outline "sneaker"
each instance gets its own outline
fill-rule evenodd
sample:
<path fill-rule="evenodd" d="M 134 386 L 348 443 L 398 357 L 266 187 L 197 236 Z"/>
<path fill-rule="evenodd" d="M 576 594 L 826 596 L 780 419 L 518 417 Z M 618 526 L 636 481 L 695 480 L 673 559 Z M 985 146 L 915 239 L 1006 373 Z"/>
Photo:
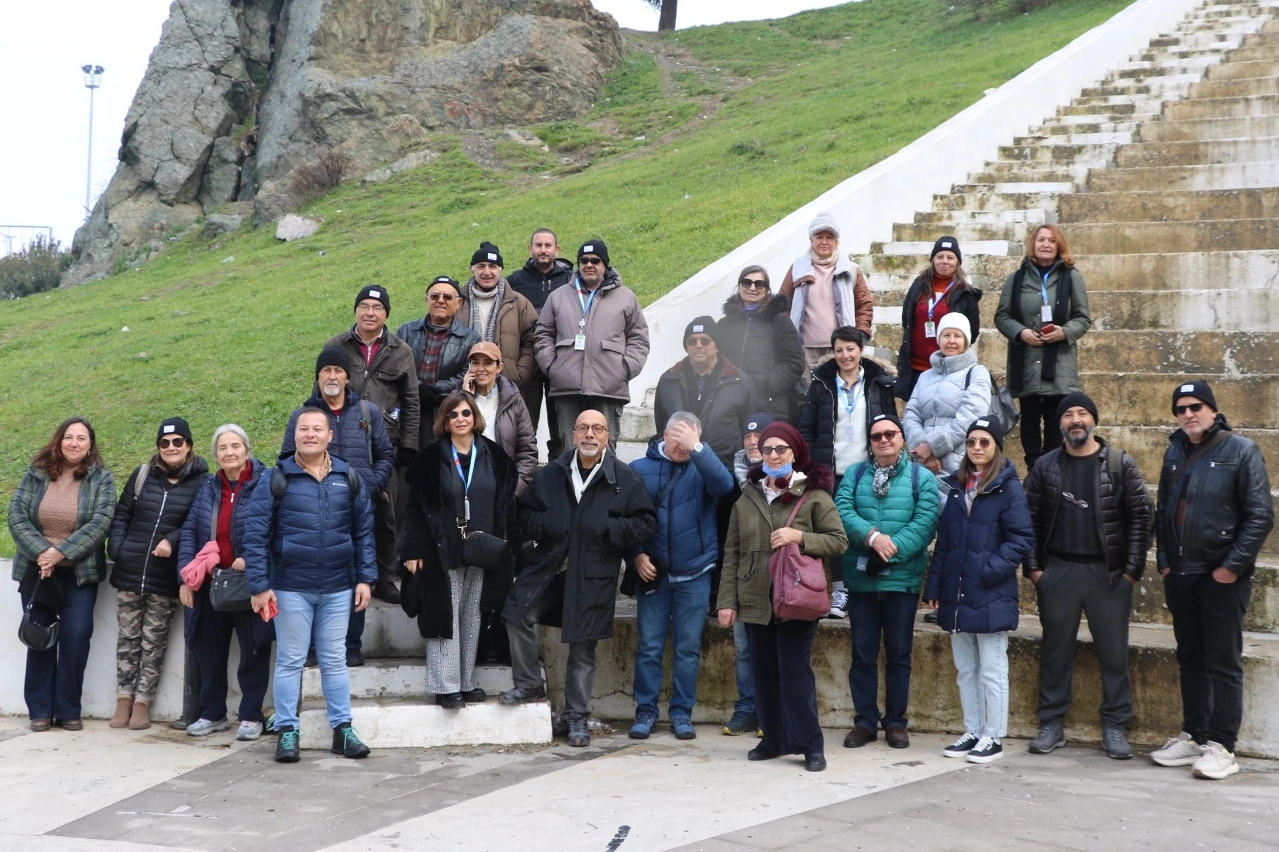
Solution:
<path fill-rule="evenodd" d="M 649 738 L 658 719 L 658 713 L 649 707 L 641 707 L 637 711 L 634 723 L 629 732 L 629 738 L 640 740 Z"/>
<path fill-rule="evenodd" d="M 849 596 L 847 590 L 843 588 L 837 588 L 832 591 L 830 608 L 827 618 L 838 619 L 847 618 L 848 614 Z"/>
<path fill-rule="evenodd" d="M 230 728 L 231 724 L 226 717 L 216 721 L 207 719 L 202 717 L 191 723 L 186 729 L 187 736 L 198 737 L 204 737 L 216 732 L 224 731 Z"/>
<path fill-rule="evenodd" d="M 1203 755 L 1204 748 L 1195 742 L 1188 733 L 1182 732 L 1177 737 L 1168 739 L 1163 747 L 1151 753 L 1152 760 L 1159 765 L 1169 767 L 1185 766 L 1195 764 Z"/>
<path fill-rule="evenodd" d="M 294 726 L 288 725 L 280 729 L 274 761 L 284 763 L 293 763 L 300 761 L 300 752 L 299 733 Z"/>
<path fill-rule="evenodd" d="M 264 726 L 263 722 L 253 721 L 241 721 L 238 726 L 236 738 L 239 741 L 253 741 L 259 739 L 263 732 Z"/>
<path fill-rule="evenodd" d="M 573 747 L 586 747 L 590 745 L 590 738 L 587 718 L 583 716 L 574 716 L 567 719 L 568 727 L 568 744 Z"/>
<path fill-rule="evenodd" d="M 1235 755 L 1216 742 L 1210 741 L 1203 748 L 1202 755 L 1193 765 L 1193 773 L 1195 777 L 1214 780 L 1222 780 L 1238 772 L 1239 768 Z"/>
<path fill-rule="evenodd" d="M 1038 733 L 1031 741 L 1028 748 L 1029 752 L 1033 754 L 1049 754 L 1055 749 L 1064 747 L 1066 743 L 1063 724 L 1061 719 L 1041 722 Z"/>
<path fill-rule="evenodd" d="M 546 700 L 546 693 L 545 684 L 540 684 L 535 687 L 515 687 L 509 690 L 502 692 L 499 698 L 501 705 L 518 705 Z"/>
<path fill-rule="evenodd" d="M 990 737 L 984 736 L 978 740 L 976 745 L 966 756 L 967 761 L 971 763 L 982 764 L 990 763 L 1002 757 L 1002 744 Z"/>
<path fill-rule="evenodd" d="M 695 739 L 697 734 L 695 728 L 688 717 L 672 717 L 671 722 L 671 726 L 672 732 L 676 739 L 685 740 Z"/>
<path fill-rule="evenodd" d="M 264 732 L 277 733 L 276 726 L 277 716 L 274 710 L 271 710 L 267 715 L 263 727 Z"/>
<path fill-rule="evenodd" d="M 348 758 L 364 758 L 370 754 L 370 748 L 361 741 L 349 722 L 342 722 L 333 731 L 333 739 L 331 747 L 331 753 L 341 755 Z"/>
<path fill-rule="evenodd" d="M 733 714 L 728 723 L 723 726 L 722 733 L 729 736 L 738 736 L 758 730 L 758 722 L 756 714 L 751 711 L 736 710 Z"/>
<path fill-rule="evenodd" d="M 979 740 L 976 734 L 966 732 L 956 741 L 942 750 L 943 756 L 954 758 L 967 756 L 974 748 L 978 744 Z"/>
<path fill-rule="evenodd" d="M 1127 760 L 1133 756 L 1133 751 L 1126 737 L 1125 731 L 1121 727 L 1112 725 L 1103 725 L 1102 737 L 1104 749 L 1110 758 L 1118 760 Z"/>

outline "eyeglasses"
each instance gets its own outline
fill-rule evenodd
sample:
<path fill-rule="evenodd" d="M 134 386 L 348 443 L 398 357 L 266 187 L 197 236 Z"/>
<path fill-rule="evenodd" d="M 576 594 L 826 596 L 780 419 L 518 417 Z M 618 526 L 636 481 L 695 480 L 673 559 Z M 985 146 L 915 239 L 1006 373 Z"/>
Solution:
<path fill-rule="evenodd" d="M 587 256 L 583 256 L 578 259 L 579 265 L 603 265 L 603 259 L 599 257 Z"/>
<path fill-rule="evenodd" d="M 432 301 L 442 301 L 446 302 L 453 301 L 456 297 L 454 294 L 437 292 L 437 293 L 428 293 L 428 299 Z"/>
<path fill-rule="evenodd" d="M 706 347 L 713 344 L 714 340 L 708 336 L 690 336 L 685 342 L 686 346 L 697 346 Z"/>
<path fill-rule="evenodd" d="M 1200 412 L 1204 407 L 1206 403 L 1200 402 L 1182 405 L 1175 405 L 1173 408 L 1173 412 L 1175 416 L 1180 416 L 1184 414 L 1188 411 L 1194 413 Z"/>
<path fill-rule="evenodd" d="M 991 438 L 968 438 L 965 443 L 966 447 L 971 448 L 978 447 L 985 449 L 989 448 L 993 442 Z"/>
<path fill-rule="evenodd" d="M 768 282 L 762 280 L 748 279 L 743 279 L 738 282 L 738 286 L 743 289 L 759 289 L 766 290 L 770 288 Z"/>
<path fill-rule="evenodd" d="M 898 430 L 884 430 L 878 433 L 872 433 L 869 439 L 873 442 L 882 442 L 891 441 L 897 438 L 902 433 Z"/>
<path fill-rule="evenodd" d="M 774 446 L 762 447 L 760 448 L 760 452 L 764 455 L 775 456 L 781 456 L 791 451 L 791 447 L 784 445 L 772 445 Z"/>
<path fill-rule="evenodd" d="M 468 418 L 472 417 L 473 413 L 471 409 L 467 408 L 465 409 L 458 409 L 448 412 L 446 416 L 450 420 L 454 420 L 460 417 Z"/>
<path fill-rule="evenodd" d="M 574 433 L 581 435 L 592 433 L 596 435 L 603 435 L 609 432 L 607 425 L 599 424 L 579 424 L 574 427 Z"/>
<path fill-rule="evenodd" d="M 357 306 L 357 310 L 362 312 L 369 311 L 376 311 L 378 310 L 385 311 L 385 307 L 379 300 L 364 300 Z"/>
<path fill-rule="evenodd" d="M 171 438 L 162 438 L 157 442 L 159 448 L 166 449 L 171 447 L 180 448 L 186 444 L 186 439 L 180 436 L 176 436 Z"/>

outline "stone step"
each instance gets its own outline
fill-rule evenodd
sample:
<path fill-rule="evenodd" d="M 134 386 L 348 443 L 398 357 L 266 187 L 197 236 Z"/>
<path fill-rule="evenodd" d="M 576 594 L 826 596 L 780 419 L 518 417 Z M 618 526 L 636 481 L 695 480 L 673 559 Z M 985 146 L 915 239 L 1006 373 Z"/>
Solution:
<path fill-rule="evenodd" d="M 1273 77 L 1258 77 L 1200 81 L 1189 86 L 1188 97 L 1194 99 L 1208 99 L 1249 97 L 1279 94 L 1279 78 Z"/>
<path fill-rule="evenodd" d="M 912 241 L 872 242 L 871 247 L 871 254 L 885 257 L 894 256 L 912 257 L 911 268 L 922 269 L 928 265 L 929 256 L 936 237 Z M 966 258 L 969 252 L 975 254 L 1014 257 L 1024 257 L 1023 244 L 1019 241 L 1004 239 L 974 239 L 966 240 L 956 235 L 961 241 L 961 248 Z M 921 264 L 914 263 L 920 256 L 925 261 Z"/>
<path fill-rule="evenodd" d="M 1275 192 L 1274 185 L 1266 189 L 1175 190 L 1170 188 L 1148 191 L 1090 192 L 1064 195 L 1059 199 L 1058 208 L 1063 222 L 1100 222 L 1109 223 L 1132 222 L 1191 222 L 1211 219 L 1216 220 L 1267 219 L 1279 216 L 1279 192 Z"/>
<path fill-rule="evenodd" d="M 1249 42 L 1229 52 L 1227 56 L 1229 63 L 1238 63 L 1258 61 L 1265 62 L 1275 61 L 1279 53 L 1273 45 L 1267 44 L 1256 44 Z"/>
<path fill-rule="evenodd" d="M 1096 145 L 1127 144 L 1135 140 L 1134 131 L 1123 131 L 1090 133 L 1086 132 L 1070 132 L 1058 135 L 1052 135 L 1045 133 L 1014 138 L 1014 146 L 1043 145 L 1057 147 L 1083 145 Z"/>
<path fill-rule="evenodd" d="M 1121 227 L 1115 223 L 1062 223 L 1073 250 L 1082 255 L 1164 252 L 1241 251 L 1266 249 L 1279 244 L 1279 219 L 1239 219 L 1222 221 L 1188 222 L 1124 222 Z M 904 226 L 895 226 L 895 236 L 899 231 Z"/>
<path fill-rule="evenodd" d="M 1050 138 L 1075 134 L 1130 133 L 1137 131 L 1143 122 L 1132 120 L 1113 122 L 1100 122 L 1088 121 L 1088 116 L 1072 116 L 1071 119 L 1082 119 L 1077 121 L 1064 121 L 1062 117 L 1054 118 L 1051 122 L 1039 126 L 1035 131 L 1039 138 Z"/>
<path fill-rule="evenodd" d="M 348 669 L 351 698 L 371 700 L 400 699 L 426 700 L 426 667 L 424 653 L 417 658 L 388 657 L 384 658 L 366 657 L 366 665 Z M 495 701 L 497 695 L 513 687 L 510 667 L 493 664 L 480 664 L 475 667 L 473 679 L 475 686 L 484 690 Z M 323 700 L 323 695 L 319 668 L 308 668 L 303 671 L 302 688 L 302 700 Z M 416 627 L 401 610 L 398 618 Z"/>
<path fill-rule="evenodd" d="M 1273 77 L 1279 75 L 1279 59 L 1236 61 L 1231 57 L 1224 62 L 1207 70 L 1204 76 L 1211 81 L 1218 81 Z"/>
<path fill-rule="evenodd" d="M 938 228 L 957 227 L 961 225 L 1011 225 L 1018 228 L 1021 234 L 1030 226 L 1056 222 L 1058 217 L 1055 209 L 1031 208 L 1011 208 L 999 210 L 945 210 L 938 212 L 916 213 L 914 217 L 914 225 Z"/>
<path fill-rule="evenodd" d="M 1101 115 L 1112 116 L 1108 120 L 1120 120 L 1124 117 L 1139 112 L 1138 105 L 1130 101 L 1117 103 L 1105 102 L 1105 109 L 1099 109 L 1097 104 L 1077 101 L 1058 109 L 1057 115 L 1061 116 L 1074 115 Z"/>
<path fill-rule="evenodd" d="M 1237 38 L 1207 46 L 1182 46 L 1167 48 L 1157 51 L 1148 51 L 1138 55 L 1133 61 L 1122 64 L 1110 73 L 1114 79 L 1145 79 L 1164 73 L 1188 73 L 1194 70 L 1202 70 L 1220 63 L 1227 52 L 1241 47 L 1242 40 Z M 1161 70 L 1168 67 L 1174 69 L 1166 72 Z"/>
<path fill-rule="evenodd" d="M 933 211 L 973 212 L 1000 212 L 1027 211 L 1033 209 L 1044 211 L 1056 211 L 1058 196 L 1075 191 L 1075 184 L 1068 182 L 1047 182 L 1043 183 L 1005 184 L 962 184 L 954 186 L 950 194 L 934 196 Z M 1021 186 L 1045 187 L 1037 191 L 1010 191 L 1004 188 Z"/>
<path fill-rule="evenodd" d="M 1090 164 L 1099 164 L 1111 162 L 1120 143 L 1110 142 L 1108 143 L 1069 145 L 1040 144 L 1033 143 L 1000 147 L 998 153 L 1000 159 L 1009 161 L 1046 163 L 1056 165 L 1084 161 Z"/>
<path fill-rule="evenodd" d="M 1058 162 L 1033 162 L 998 160 L 987 163 L 981 171 L 968 176 L 968 182 L 977 184 L 1010 183 L 1070 182 L 1078 184 L 1086 180 L 1090 165 L 1063 164 Z"/>
<path fill-rule="evenodd" d="M 1125 371 L 1122 365 L 1116 365 L 1121 371 L 1102 369 L 1108 365 L 1084 362 L 1080 382 L 1097 404 L 1099 411 L 1108 411 L 1106 422 L 1137 426 L 1167 423 L 1170 431 L 1175 426 L 1171 413 L 1171 392 L 1178 384 L 1202 377 L 1196 374 L 1177 373 L 1170 370 L 1156 374 Z M 1211 383 L 1221 411 L 1226 415 L 1233 428 L 1243 430 L 1274 428 L 1276 404 L 1279 399 L 1279 386 L 1273 374 L 1242 376 L 1211 376 Z M 1002 367 L 1002 359 L 993 352 L 983 352 L 984 357 L 991 357 Z M 1279 551 L 1279 546 L 1267 548 Z"/>
<path fill-rule="evenodd" d="M 1179 165 L 1194 165 L 1268 161 L 1276 159 L 1276 153 L 1279 149 L 1279 136 L 1266 136 L 1196 141 L 1140 142 L 1120 147 L 1115 153 L 1115 165 L 1120 168 L 1147 167 L 1163 167 Z"/>
<path fill-rule="evenodd" d="M 1201 98 L 1179 101 L 1168 105 L 1164 114 L 1171 120 L 1231 117 L 1266 116 L 1279 113 L 1279 94 L 1264 94 L 1255 96 Z"/>
<path fill-rule="evenodd" d="M 1226 288 L 1211 291 L 1193 290 L 1174 290 L 1089 292 L 1090 313 L 1096 326 L 1109 329 L 1134 330 L 1162 330 L 1168 334 L 1180 335 L 1216 330 L 1223 327 L 1235 332 L 1267 332 L 1279 326 L 1275 321 L 1279 312 L 1279 293 L 1269 289 L 1236 290 Z"/>
<path fill-rule="evenodd" d="M 900 243 L 928 242 L 930 251 L 933 241 L 942 234 L 950 234 L 959 240 L 962 248 L 967 242 L 986 243 L 1002 241 L 1010 243 L 1023 238 L 1028 229 L 1028 225 L 1015 222 L 975 222 L 953 221 L 958 218 L 963 218 L 963 214 L 939 214 L 937 222 L 925 224 L 899 223 L 894 224 L 892 231 L 894 241 Z"/>
<path fill-rule="evenodd" d="M 1159 186 L 1168 192 L 1228 190 L 1264 188 L 1273 192 L 1273 188 L 1279 185 L 1279 159 L 1271 161 L 1209 165 L 1094 170 L 1089 177 L 1088 190 L 1100 193 L 1130 191 Z"/>
<path fill-rule="evenodd" d="M 352 703 L 352 724 L 362 740 L 371 748 L 431 748 L 440 746 L 546 744 L 552 741 L 552 724 L 550 704 L 543 702 L 506 707 L 491 701 L 455 710 L 448 710 L 419 701 L 354 699 Z M 304 706 L 300 714 L 300 746 L 304 749 L 330 749 L 332 734 L 322 702 L 318 706 Z"/>
<path fill-rule="evenodd" d="M 1163 120 L 1148 122 L 1142 125 L 1139 132 L 1140 142 L 1172 142 L 1244 139 L 1279 136 L 1279 116 L 1224 118 L 1209 118 L 1177 121 Z"/>

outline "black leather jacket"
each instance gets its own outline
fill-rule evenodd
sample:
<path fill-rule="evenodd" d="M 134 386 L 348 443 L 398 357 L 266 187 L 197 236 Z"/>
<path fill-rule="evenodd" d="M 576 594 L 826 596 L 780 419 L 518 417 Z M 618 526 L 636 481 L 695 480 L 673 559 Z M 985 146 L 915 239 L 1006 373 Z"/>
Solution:
<path fill-rule="evenodd" d="M 1136 581 L 1141 579 L 1151 541 L 1152 513 L 1148 492 L 1135 462 L 1130 455 L 1124 454 L 1121 459 L 1122 483 L 1113 483 L 1108 473 L 1108 456 L 1113 450 L 1098 436 L 1101 449 L 1096 458 L 1094 493 L 1098 495 L 1098 505 L 1094 515 L 1105 552 L 1105 562 L 1112 585 L 1126 574 Z M 1037 543 L 1023 565 L 1024 576 L 1043 569 L 1046 561 L 1046 550 L 1061 503 L 1061 462 L 1065 448 L 1057 448 L 1042 456 L 1035 464 L 1026 480 L 1026 491 Z"/>
<path fill-rule="evenodd" d="M 1205 441 L 1223 430 L 1230 433 L 1206 453 L 1187 474 L 1186 509 L 1180 540 L 1175 529 L 1176 497 L 1171 493 L 1174 479 L 1195 447 L 1180 429 L 1173 433 L 1165 456 L 1159 484 L 1156 533 L 1158 567 L 1179 574 L 1203 574 L 1222 566 L 1243 578 L 1253 573 L 1257 556 L 1274 524 L 1269 478 L 1261 452 L 1254 442 L 1231 432 L 1224 416 L 1218 413 L 1216 423 L 1204 436 Z"/>

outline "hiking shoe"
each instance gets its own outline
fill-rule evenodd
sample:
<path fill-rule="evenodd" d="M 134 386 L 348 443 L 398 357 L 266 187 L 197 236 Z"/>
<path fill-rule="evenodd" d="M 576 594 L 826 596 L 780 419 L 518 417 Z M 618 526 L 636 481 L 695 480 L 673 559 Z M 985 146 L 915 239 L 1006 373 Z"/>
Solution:
<path fill-rule="evenodd" d="M 1193 765 L 1193 773 L 1195 777 L 1214 780 L 1222 780 L 1238 772 L 1239 768 L 1235 755 L 1216 742 L 1210 741 L 1203 748 L 1202 756 Z"/>
<path fill-rule="evenodd" d="M 629 732 L 629 739 L 648 739 L 658 719 L 657 711 L 647 707 L 641 707 L 637 711 L 634 723 Z"/>
<path fill-rule="evenodd" d="M 342 722 L 333 731 L 333 739 L 330 753 L 341 755 L 348 758 L 364 758 L 370 754 L 370 748 L 361 741 L 349 722 Z"/>
<path fill-rule="evenodd" d="M 877 732 L 868 728 L 856 724 L 849 733 L 845 736 L 843 744 L 845 748 L 859 748 L 877 740 Z"/>
<path fill-rule="evenodd" d="M 971 763 L 982 764 L 990 763 L 1002 757 L 1003 752 L 1001 743 L 990 737 L 984 736 L 979 739 L 976 745 L 966 756 L 966 760 Z"/>
<path fill-rule="evenodd" d="M 1063 724 L 1061 719 L 1041 722 L 1038 733 L 1031 741 L 1028 748 L 1029 752 L 1033 754 L 1049 754 L 1055 749 L 1064 747 L 1066 743 Z"/>
<path fill-rule="evenodd" d="M 892 725 L 885 728 L 885 740 L 890 747 L 900 749 L 909 747 L 910 743 L 909 735 L 905 726 Z"/>
<path fill-rule="evenodd" d="M 202 717 L 191 723 L 186 729 L 187 736 L 198 737 L 204 737 L 216 732 L 224 731 L 230 728 L 231 724 L 226 717 L 216 721 L 207 719 Z"/>
<path fill-rule="evenodd" d="M 758 722 L 756 714 L 751 711 L 735 710 L 728 723 L 723 726 L 722 733 L 729 736 L 740 736 L 758 730 Z"/>
<path fill-rule="evenodd" d="M 942 750 L 943 756 L 955 758 L 967 756 L 975 747 L 979 741 L 979 737 L 975 734 L 966 732 L 956 741 Z"/>
<path fill-rule="evenodd" d="M 518 705 L 546 700 L 546 694 L 545 683 L 534 687 L 515 687 L 509 690 L 502 692 L 499 698 L 501 705 Z"/>
<path fill-rule="evenodd" d="M 1102 737 L 1104 749 L 1110 758 L 1118 760 L 1127 760 L 1133 756 L 1133 751 L 1126 737 L 1125 731 L 1121 727 L 1112 725 L 1103 725 Z"/>
<path fill-rule="evenodd" d="M 586 747 L 590 745 L 590 738 L 588 728 L 588 719 L 584 716 L 574 716 L 567 719 L 568 725 L 568 744 L 573 747 Z"/>
<path fill-rule="evenodd" d="M 1152 760 L 1159 765 L 1169 767 L 1185 766 L 1195 764 L 1203 755 L 1204 748 L 1195 742 L 1188 733 L 1182 732 L 1177 737 L 1168 739 L 1163 747 L 1151 753 Z"/>
<path fill-rule="evenodd" d="M 831 605 L 827 618 L 838 619 L 847 618 L 848 614 L 849 599 L 849 595 L 846 589 L 842 588 L 833 589 L 831 596 Z"/>
<path fill-rule="evenodd" d="M 284 763 L 291 763 L 300 761 L 300 750 L 299 733 L 294 726 L 288 725 L 280 729 L 274 761 Z"/>
<path fill-rule="evenodd" d="M 264 727 L 263 722 L 253 721 L 241 721 L 238 727 L 236 737 L 237 741 L 253 741 L 258 739 L 262 734 Z"/>
<path fill-rule="evenodd" d="M 685 740 L 695 739 L 697 734 L 695 728 L 688 717 L 672 717 L 670 724 L 672 732 L 676 739 Z"/>

